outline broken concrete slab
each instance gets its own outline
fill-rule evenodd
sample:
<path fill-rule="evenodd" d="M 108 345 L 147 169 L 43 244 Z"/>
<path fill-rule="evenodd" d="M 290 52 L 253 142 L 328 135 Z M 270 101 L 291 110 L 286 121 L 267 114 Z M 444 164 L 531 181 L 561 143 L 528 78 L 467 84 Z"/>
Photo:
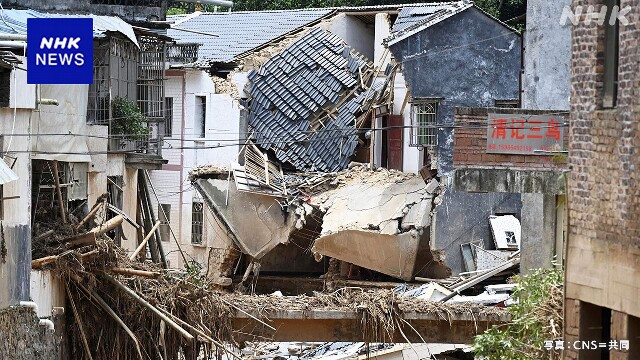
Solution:
<path fill-rule="evenodd" d="M 199 191 L 213 212 L 226 226 L 241 251 L 255 259 L 259 259 L 280 244 L 288 243 L 291 233 L 295 230 L 296 219 L 287 212 L 282 210 L 280 206 L 273 197 L 265 195 L 238 191 L 234 182 L 230 182 L 225 179 L 210 178 L 206 179 L 200 178 L 195 181 L 194 185 Z"/>
<path fill-rule="evenodd" d="M 421 238 L 415 233 L 408 233 L 396 235 L 389 235 L 357 230 L 344 230 L 325 236 L 320 237 L 313 246 L 312 251 L 344 261 L 407 281 L 412 280 L 416 267 Z"/>
<path fill-rule="evenodd" d="M 414 174 L 408 174 L 386 169 L 371 171 L 363 166 L 352 168 L 336 176 L 333 182 L 337 187 L 311 198 L 310 204 L 324 213 L 321 233 L 311 250 L 315 253 L 328 256 L 408 281 L 427 264 L 439 258 L 433 256 L 429 248 L 429 232 L 426 228 L 430 225 L 433 195 L 428 193 L 422 178 Z"/>

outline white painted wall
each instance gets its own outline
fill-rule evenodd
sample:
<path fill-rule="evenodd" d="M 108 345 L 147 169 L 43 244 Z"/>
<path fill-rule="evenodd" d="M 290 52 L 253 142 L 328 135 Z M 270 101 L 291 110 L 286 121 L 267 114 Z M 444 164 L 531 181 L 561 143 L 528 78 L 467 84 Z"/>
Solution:
<path fill-rule="evenodd" d="M 343 13 L 333 16 L 326 29 L 343 39 L 347 43 L 369 59 L 373 61 L 374 55 L 375 29 L 373 26 L 369 26 L 357 18 Z"/>
<path fill-rule="evenodd" d="M 374 65 L 383 69 L 390 63 L 391 56 L 389 51 L 385 51 L 386 47 L 384 46 L 383 41 L 390 36 L 391 26 L 389 14 L 385 13 L 380 13 L 375 15 L 375 30 L 374 53 Z"/>
<path fill-rule="evenodd" d="M 169 76 L 166 84 L 165 95 L 173 98 L 172 136 L 165 139 L 165 146 L 162 156 L 170 162 L 161 170 L 150 171 L 150 176 L 161 203 L 171 205 L 170 224 L 188 260 L 195 260 L 206 267 L 209 249 L 220 231 L 218 226 L 210 222 L 215 221 L 205 208 L 204 240 L 202 245 L 191 245 L 191 232 L 192 206 L 195 198 L 199 202 L 198 194 L 188 181 L 188 174 L 193 168 L 200 165 L 213 165 L 229 167 L 231 161 L 236 161 L 240 148 L 240 103 L 227 94 L 216 94 L 214 83 L 205 71 L 192 69 L 183 71 L 181 76 Z M 206 103 L 205 137 L 201 138 L 195 133 L 196 105 L 196 96 L 205 96 Z M 185 264 L 172 237 L 169 242 L 163 243 L 167 257 L 171 267 L 178 268 Z M 241 91 L 246 83 L 246 74 L 235 75 L 233 80 Z M 158 201 L 152 196 L 153 209 L 158 212 Z"/>
<path fill-rule="evenodd" d="M 405 127 L 403 131 L 403 172 L 418 173 L 421 167 L 422 159 L 424 155 L 418 148 L 409 146 L 410 142 L 411 111 L 411 103 L 406 103 L 403 114 L 403 123 Z M 394 87 L 394 114 L 400 114 L 407 91 L 407 86 L 402 74 L 399 70 L 396 75 Z"/>

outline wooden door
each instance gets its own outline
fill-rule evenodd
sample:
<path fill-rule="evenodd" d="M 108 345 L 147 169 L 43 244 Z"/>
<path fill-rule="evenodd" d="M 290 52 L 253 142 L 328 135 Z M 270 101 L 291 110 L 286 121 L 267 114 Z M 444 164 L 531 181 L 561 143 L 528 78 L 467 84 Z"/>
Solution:
<path fill-rule="evenodd" d="M 403 159 L 403 117 L 400 115 L 390 115 L 388 118 L 387 125 L 389 129 L 387 131 L 387 147 L 386 145 L 388 164 L 387 168 L 402 171 Z"/>

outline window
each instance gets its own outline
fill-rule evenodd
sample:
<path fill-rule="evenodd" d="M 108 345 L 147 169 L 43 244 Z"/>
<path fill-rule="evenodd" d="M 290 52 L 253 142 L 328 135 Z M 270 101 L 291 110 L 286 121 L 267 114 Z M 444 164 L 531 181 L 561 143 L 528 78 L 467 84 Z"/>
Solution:
<path fill-rule="evenodd" d="M 171 137 L 172 135 L 173 111 L 173 98 L 171 97 L 166 97 L 165 100 L 165 111 L 164 132 L 164 136 L 167 137 Z"/>
<path fill-rule="evenodd" d="M 503 100 L 495 100 L 495 107 L 498 108 L 518 108 L 519 106 L 519 101 L 516 99 L 507 99 Z"/>
<path fill-rule="evenodd" d="M 617 91 L 618 83 L 618 68 L 619 46 L 619 21 L 616 19 L 611 19 L 614 6 L 620 6 L 620 0 L 606 0 L 608 16 L 606 17 L 605 28 L 604 70 L 603 103 L 603 108 L 611 108 L 616 106 Z M 611 20 L 615 21 L 613 25 L 611 24 Z"/>
<path fill-rule="evenodd" d="M 192 229 L 191 240 L 192 244 L 202 244 L 203 236 L 203 203 L 194 201 L 192 204 Z"/>
<path fill-rule="evenodd" d="M 171 208 L 171 204 L 159 204 L 158 209 L 158 218 L 160 222 L 159 230 L 160 232 L 161 240 L 165 242 L 169 241 L 171 234 L 170 226 Z"/>
<path fill-rule="evenodd" d="M 424 147 L 437 145 L 437 130 L 436 126 L 437 122 L 437 116 L 439 101 L 434 100 L 415 102 L 412 107 L 412 119 L 413 123 L 411 128 L 412 132 L 412 146 Z"/>
<path fill-rule="evenodd" d="M 196 137 L 203 138 L 205 137 L 206 113 L 206 96 L 196 96 L 195 107 L 194 130 L 194 134 Z"/>

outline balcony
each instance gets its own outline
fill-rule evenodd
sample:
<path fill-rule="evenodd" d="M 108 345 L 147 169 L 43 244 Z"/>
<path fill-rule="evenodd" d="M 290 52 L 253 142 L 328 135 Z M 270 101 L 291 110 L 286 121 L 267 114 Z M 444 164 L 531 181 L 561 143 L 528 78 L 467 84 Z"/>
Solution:
<path fill-rule="evenodd" d="M 176 44 L 174 43 L 167 46 L 167 62 L 171 65 L 181 65 L 195 63 L 198 59 L 198 54 L 199 48 L 201 44 L 193 43 L 188 43 Z"/>

